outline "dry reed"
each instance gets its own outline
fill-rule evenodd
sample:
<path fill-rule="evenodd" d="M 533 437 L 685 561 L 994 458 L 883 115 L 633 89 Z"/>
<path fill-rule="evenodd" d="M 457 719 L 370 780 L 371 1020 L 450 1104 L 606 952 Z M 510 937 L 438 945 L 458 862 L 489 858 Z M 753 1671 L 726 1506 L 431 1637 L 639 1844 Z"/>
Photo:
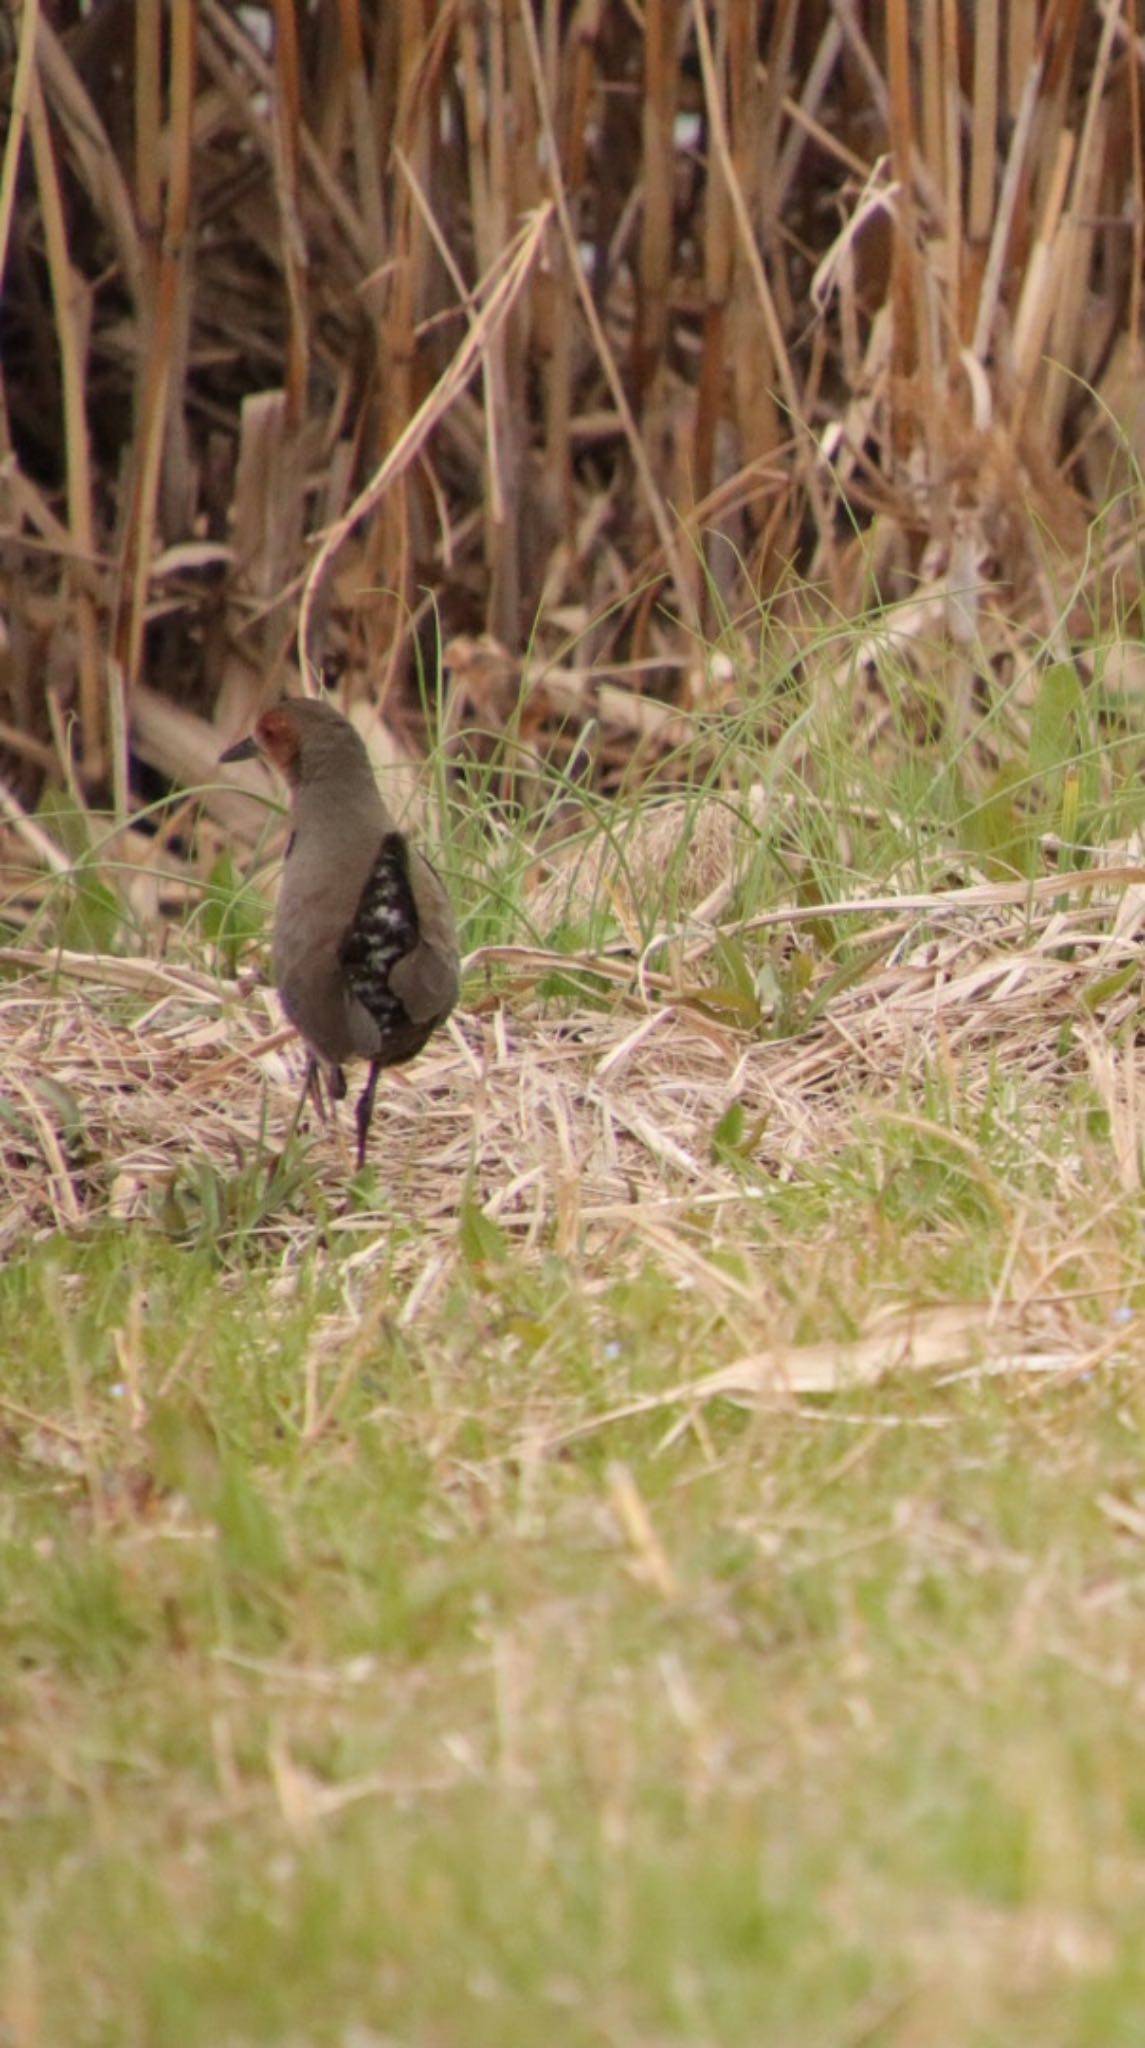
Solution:
<path fill-rule="evenodd" d="M 983 671 L 1014 633 L 1056 627 L 1054 554 L 1077 567 L 1087 518 L 1115 480 L 1130 483 L 1084 593 L 1092 615 L 1107 620 L 1112 575 L 1131 602 L 1137 483 L 1111 438 L 1140 447 L 1141 45 L 1129 0 L 896 4 L 651 0 L 646 10 L 511 0 L 430 8 L 421 0 L 278 0 L 274 8 L 30 1 L 10 14 L 3 51 L 10 119 L 0 181 L 0 589 L 7 623 L 0 675 L 0 771 L 17 801 L 35 794 L 69 713 L 76 775 L 127 819 L 139 762 L 190 780 L 180 711 L 234 730 L 264 695 L 297 678 L 293 640 L 302 593 L 302 650 L 353 702 L 368 696 L 401 737 L 415 712 L 415 656 L 434 666 L 438 636 L 500 649 L 513 685 L 483 717 L 496 726 L 531 704 L 537 745 L 563 729 L 543 692 L 550 667 L 637 674 L 636 692 L 695 710 L 710 684 L 692 660 L 693 634 L 723 621 L 749 672 L 759 650 L 759 597 L 797 634 L 822 594 L 837 611 L 935 589 L 948 639 Z"/>

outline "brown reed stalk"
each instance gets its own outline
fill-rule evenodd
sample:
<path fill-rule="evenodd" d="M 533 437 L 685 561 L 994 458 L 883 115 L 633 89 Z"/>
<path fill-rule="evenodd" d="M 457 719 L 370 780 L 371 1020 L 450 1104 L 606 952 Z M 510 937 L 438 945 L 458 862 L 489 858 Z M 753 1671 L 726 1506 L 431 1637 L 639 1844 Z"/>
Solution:
<path fill-rule="evenodd" d="M 2 289 L 6 270 L 17 177 L 27 120 L 28 104 L 33 81 L 41 0 L 26 0 L 20 14 L 16 62 L 12 85 L 8 124 L 0 173 L 0 289 Z"/>
<path fill-rule="evenodd" d="M 195 91 L 195 10 L 190 0 L 177 0 L 170 14 L 167 83 L 168 118 L 164 140 L 146 115 L 141 130 L 153 159 L 144 173 L 144 189 L 152 199 L 161 190 L 157 251 L 149 307 L 140 330 L 148 348 L 139 389 L 133 474 L 122 533 L 117 624 L 112 645 L 128 700 L 140 673 L 162 463 L 178 356 L 176 328 L 190 264 L 190 228 L 192 121 Z M 136 96 L 158 89 L 150 71 L 139 70 Z M 150 53 L 158 49 L 154 25 L 140 31 L 140 47 Z M 141 8 L 158 8 L 158 0 L 140 0 Z M 165 149 L 165 177 L 156 168 Z"/>
<path fill-rule="evenodd" d="M 642 170 L 642 203 L 631 377 L 634 399 L 639 406 L 662 359 L 667 339 L 674 251 L 672 234 L 676 155 L 675 128 L 679 75 L 681 0 L 648 0 L 645 17 L 641 160 Z"/>
<path fill-rule="evenodd" d="M 693 496 L 704 499 L 711 492 L 717 423 L 723 406 L 727 364 L 727 315 L 733 275 L 735 238 L 731 182 L 714 168 L 719 156 L 714 141 L 716 133 L 726 137 L 729 125 L 729 32 L 732 18 L 743 10 L 738 6 L 717 12 L 710 68 L 705 71 L 706 112 L 713 139 L 705 197 L 702 241 L 704 310 L 693 451 Z"/>
<path fill-rule="evenodd" d="M 301 218 L 299 183 L 299 139 L 302 125 L 298 27 L 293 0 L 274 0 L 274 47 L 275 91 L 272 103 L 272 131 L 274 139 L 274 190 L 281 223 L 279 244 L 289 317 L 289 330 L 284 381 L 288 428 L 297 431 L 303 420 L 307 395 L 310 351 L 307 278 L 308 258 Z"/>
<path fill-rule="evenodd" d="M 85 365 L 89 306 L 71 265 L 59 172 L 40 76 L 34 71 L 29 80 L 27 124 L 44 231 L 63 393 L 68 513 L 68 556 L 63 569 L 69 612 L 75 628 L 80 722 L 86 775 L 94 784 L 104 775 L 106 734 L 94 579 L 96 551 L 91 452 L 86 402 Z"/>

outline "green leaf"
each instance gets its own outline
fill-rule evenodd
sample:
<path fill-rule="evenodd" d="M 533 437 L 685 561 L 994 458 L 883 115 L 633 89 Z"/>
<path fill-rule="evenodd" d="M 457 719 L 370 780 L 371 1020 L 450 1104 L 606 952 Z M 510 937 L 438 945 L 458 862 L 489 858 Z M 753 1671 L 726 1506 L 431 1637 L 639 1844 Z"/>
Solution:
<path fill-rule="evenodd" d="M 967 848 L 980 858 L 988 874 L 1003 879 L 1013 879 L 1014 875 L 1032 873 L 1034 865 L 1034 834 L 1030 819 L 1022 814 L 1015 801 L 1015 790 L 1026 785 L 1025 773 L 1015 764 L 1010 762 L 999 769 L 985 797 L 964 819 L 962 830 Z"/>
<path fill-rule="evenodd" d="M 717 1159 L 731 1151 L 738 1152 L 742 1143 L 746 1121 L 742 1103 L 734 1099 L 716 1122 L 712 1134 L 712 1153 Z"/>
<path fill-rule="evenodd" d="M 1119 996 L 1139 979 L 1141 972 L 1140 964 L 1131 963 L 1100 978 L 1083 991 L 1083 1004 L 1088 1011 L 1095 1012 Z"/>
<path fill-rule="evenodd" d="M 88 816 L 65 790 L 48 786 L 42 792 L 36 811 L 36 816 L 71 861 L 78 862 L 92 850 Z"/>
<path fill-rule="evenodd" d="M 708 1013 L 719 1020 L 750 1028 L 759 1024 L 761 1014 L 759 1000 L 753 994 L 747 995 L 738 987 L 725 984 L 708 986 L 697 985 L 683 988 L 679 993 L 679 1000 Z"/>
<path fill-rule="evenodd" d="M 261 935 L 265 913 L 262 901 L 243 876 L 229 851 L 225 849 L 215 861 L 204 883 L 200 914 L 201 927 L 207 940 L 223 950 L 227 965 L 233 968 L 237 957 L 245 945 Z"/>
<path fill-rule="evenodd" d="M 1075 760 L 1081 743 L 1084 697 L 1080 681 L 1071 663 L 1061 662 L 1049 666 L 1041 680 L 1031 716 L 1029 750 L 1029 768 L 1034 775 L 1044 775 Z"/>
<path fill-rule="evenodd" d="M 497 1224 L 473 1200 L 464 1200 L 460 1207 L 458 1219 L 458 1236 L 461 1253 L 467 1264 L 475 1268 L 487 1264 L 502 1264 L 508 1260 L 509 1246 L 507 1237 Z"/>
<path fill-rule="evenodd" d="M 59 945 L 67 950 L 105 952 L 112 949 L 123 922 L 123 909 L 119 898 L 113 888 L 99 879 L 98 870 L 84 862 L 75 869 L 68 889 L 66 906 L 58 928 Z"/>
<path fill-rule="evenodd" d="M 43 791 L 37 810 L 38 819 L 75 866 L 60 883 L 62 907 L 56 931 L 57 942 L 69 951 L 110 951 L 117 937 L 124 919 L 123 905 L 112 883 L 103 878 L 97 857 L 92 850 L 92 831 L 107 829 L 108 819 L 84 811 L 66 791 L 49 787 Z"/>
<path fill-rule="evenodd" d="M 711 1156 L 715 1162 L 742 1170 L 754 1157 L 767 1125 L 767 1115 L 754 1118 L 749 1124 L 741 1103 L 737 1100 L 730 1103 L 713 1128 L 711 1139 Z"/>
<path fill-rule="evenodd" d="M 758 1007 L 756 988 L 756 971 L 742 944 L 735 940 L 724 938 L 712 950 L 711 957 L 723 983 L 738 994 L 744 1003 Z"/>

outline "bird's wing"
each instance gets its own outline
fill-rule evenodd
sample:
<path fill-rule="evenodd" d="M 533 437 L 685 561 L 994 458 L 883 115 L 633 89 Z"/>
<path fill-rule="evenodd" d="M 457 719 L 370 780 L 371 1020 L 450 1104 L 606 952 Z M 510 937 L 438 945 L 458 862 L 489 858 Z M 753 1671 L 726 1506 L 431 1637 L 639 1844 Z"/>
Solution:
<path fill-rule="evenodd" d="M 376 1021 L 383 1034 L 399 1032 L 408 1024 L 433 1027 L 452 1010 L 458 995 L 458 953 L 452 912 L 442 883 L 424 857 L 410 849 L 403 835 L 395 831 L 383 837 L 352 921 L 340 947 L 339 960 L 349 988 Z"/>
<path fill-rule="evenodd" d="M 420 1023 L 439 1023 L 454 1008 L 459 992 L 459 960 L 457 934 L 452 909 L 444 884 L 427 858 L 414 848 L 409 854 L 409 875 L 418 921 L 418 943 L 412 951 L 397 962 L 391 972 L 391 985 L 400 997 L 412 1021 Z"/>
<path fill-rule="evenodd" d="M 339 959 L 349 988 L 379 1025 L 383 1033 L 397 1029 L 407 1020 L 402 997 L 391 983 L 395 966 L 418 948 L 420 934 L 417 909 L 410 880 L 408 847 L 400 832 L 385 833 L 363 888 L 353 919 L 340 944 Z"/>

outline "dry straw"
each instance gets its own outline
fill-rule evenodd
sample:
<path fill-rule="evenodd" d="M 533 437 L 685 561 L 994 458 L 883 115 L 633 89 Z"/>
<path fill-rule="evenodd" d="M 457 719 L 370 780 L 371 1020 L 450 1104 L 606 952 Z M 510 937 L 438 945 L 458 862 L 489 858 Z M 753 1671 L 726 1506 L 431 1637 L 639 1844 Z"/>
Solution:
<path fill-rule="evenodd" d="M 1143 1150 L 1131 1055 L 1118 1050 L 1118 1027 L 1132 1018 L 1145 871 L 1132 867 L 1057 878 L 1049 889 L 990 884 L 910 899 L 817 905 L 818 919 L 863 912 L 872 925 L 870 965 L 795 1037 L 758 1038 L 728 1027 L 704 1000 L 703 963 L 721 931 L 682 927 L 660 957 L 679 962 L 675 973 L 615 954 L 557 955 L 522 947 L 487 948 L 467 962 L 468 1012 L 411 1069 L 392 1078 L 384 1098 L 389 1196 L 383 1216 L 346 1212 L 331 1227 L 360 1238 L 363 1258 L 396 1265 L 403 1294 L 455 1253 L 459 1189 L 470 1193 L 521 1251 L 590 1252 L 616 1271 L 654 1255 L 733 1308 L 742 1285 L 711 1262 L 710 1246 L 740 1236 L 771 1182 L 787 1183 L 866 1142 L 861 1132 L 913 1123 L 919 1138 L 964 1151 L 963 1165 L 1007 1230 L 1022 1203 L 955 1125 L 930 1125 L 908 1108 L 929 1076 L 946 1076 L 965 1121 L 1008 1069 L 1023 1073 L 1026 1157 L 1040 1118 L 1051 1128 L 1070 1076 L 1085 1076 L 1116 1126 L 1122 1188 L 1138 1188 Z M 166 1191 L 209 1170 L 223 1186 L 273 1168 L 296 1097 L 298 1052 L 268 992 L 176 964 L 7 946 L 0 963 L 23 977 L 4 991 L 5 1070 L 0 1247 L 52 1227 L 74 1228 L 110 1215 L 164 1220 Z M 608 1011 L 549 1009 L 531 993 L 542 974 L 558 970 L 568 981 L 609 979 L 614 993 Z M 313 1164 L 336 1209 L 350 1161 L 338 1130 L 312 1134 Z M 270 1203 L 264 1229 L 286 1259 L 311 1240 L 313 1216 Z M 740 1161 L 712 1140 L 731 1103 L 739 1103 L 751 1141 Z M 1065 1149 L 1044 1163 L 1068 1207 L 1082 1163 Z M 404 1209 L 418 1217 L 417 1234 L 395 1251 L 391 1224 Z M 485 981 L 500 992 L 492 1008 L 481 996 Z"/>

